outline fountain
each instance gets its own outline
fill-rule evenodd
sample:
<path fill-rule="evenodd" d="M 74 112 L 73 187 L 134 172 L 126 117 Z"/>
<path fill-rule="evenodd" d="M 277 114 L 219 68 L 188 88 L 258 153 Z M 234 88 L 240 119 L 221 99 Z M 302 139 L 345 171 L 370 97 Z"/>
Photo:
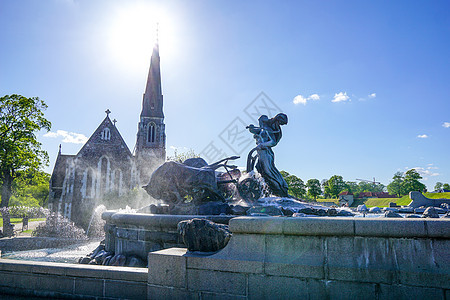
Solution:
<path fill-rule="evenodd" d="M 248 130 L 253 134 L 258 145 L 249 153 L 246 174 L 228 164 L 234 156 L 209 165 L 202 159 L 188 160 L 182 163 L 167 162 L 155 171 L 145 189 L 152 196 L 165 202 L 139 210 L 153 213 L 133 213 L 121 211 L 104 211 L 101 218 L 105 221 L 105 241 L 91 253 L 85 262 L 98 265 L 41 263 L 7 260 L 0 260 L 0 292 L 66 297 L 137 298 L 157 299 L 178 298 L 235 298 L 244 299 L 275 298 L 279 299 L 300 298 L 340 299 L 345 298 L 441 298 L 448 297 L 450 273 L 448 254 L 450 250 L 449 218 L 403 218 L 400 214 L 394 218 L 372 217 L 383 215 L 360 208 L 360 212 L 309 204 L 289 196 L 286 185 L 275 166 L 273 148 L 281 139 L 281 125 L 287 124 L 287 117 L 281 114 L 272 119 L 262 116 L 259 120 L 259 126 L 249 125 Z M 395 213 L 410 214 L 419 211 L 403 208 L 385 208 L 386 217 Z M 195 239 L 198 233 L 204 234 L 201 238 Z M 220 242 L 211 245 L 212 238 Z M 226 172 L 218 172 L 218 168 L 224 168 Z M 192 246 L 185 247 L 183 240 Z M 440 212 L 447 211 L 445 205 Z"/>

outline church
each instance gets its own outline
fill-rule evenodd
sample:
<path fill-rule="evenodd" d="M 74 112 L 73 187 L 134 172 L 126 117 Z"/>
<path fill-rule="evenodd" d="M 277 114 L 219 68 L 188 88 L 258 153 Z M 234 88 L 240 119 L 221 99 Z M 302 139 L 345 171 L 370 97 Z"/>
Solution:
<path fill-rule="evenodd" d="M 153 50 L 145 91 L 143 95 L 142 106 L 135 147 L 132 153 L 116 127 L 116 121 L 109 118 L 110 111 L 106 109 L 106 117 L 77 154 L 73 155 L 62 154 L 60 147 L 51 178 L 50 185 L 49 202 L 48 206 L 51 211 L 57 212 L 73 221 L 77 225 L 86 229 L 96 205 L 101 204 L 102 197 L 114 195 L 118 197 L 137 187 L 147 184 L 153 171 L 164 162 L 166 157 L 164 116 L 163 111 L 163 99 L 161 81 L 159 47 L 157 42 Z"/>

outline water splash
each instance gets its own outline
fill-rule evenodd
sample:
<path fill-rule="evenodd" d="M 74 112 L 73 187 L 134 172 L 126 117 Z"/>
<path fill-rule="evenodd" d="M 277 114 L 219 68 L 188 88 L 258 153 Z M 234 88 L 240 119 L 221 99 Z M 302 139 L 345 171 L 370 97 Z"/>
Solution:
<path fill-rule="evenodd" d="M 96 207 L 91 217 L 91 219 L 86 232 L 86 235 L 90 237 L 103 237 L 105 233 L 104 232 L 104 228 L 105 222 L 101 217 L 102 213 L 106 211 L 106 209 L 105 205 L 101 204 Z"/>
<path fill-rule="evenodd" d="M 77 240 L 83 240 L 87 238 L 84 230 L 76 226 L 73 222 L 59 214 L 54 212 L 48 214 L 46 221 L 38 226 L 32 234 L 33 236 L 46 237 L 69 238 Z"/>

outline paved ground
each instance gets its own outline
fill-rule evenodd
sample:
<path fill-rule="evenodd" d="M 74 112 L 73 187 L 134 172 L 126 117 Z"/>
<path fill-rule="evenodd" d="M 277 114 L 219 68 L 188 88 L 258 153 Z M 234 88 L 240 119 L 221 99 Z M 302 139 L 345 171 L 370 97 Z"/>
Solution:
<path fill-rule="evenodd" d="M 17 223 L 13 224 L 15 225 L 14 229 L 16 232 L 17 236 L 31 236 L 31 232 L 22 232 L 22 227 L 23 223 Z M 29 230 L 33 230 L 36 229 L 37 226 L 42 223 L 45 223 L 45 221 L 31 221 L 33 222 L 29 222 L 28 227 Z M 3 227 L 0 227 L 0 229 L 3 233 Z M 27 229 L 26 227 L 25 230 Z"/>

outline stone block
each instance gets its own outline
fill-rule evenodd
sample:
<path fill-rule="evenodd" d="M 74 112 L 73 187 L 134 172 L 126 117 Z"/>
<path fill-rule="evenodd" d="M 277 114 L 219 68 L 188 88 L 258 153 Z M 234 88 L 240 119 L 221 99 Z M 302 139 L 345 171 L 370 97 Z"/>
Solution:
<path fill-rule="evenodd" d="M 310 279 L 306 279 L 306 282 L 309 299 L 312 300 L 318 299 L 317 300 L 327 299 L 326 282 L 328 282 L 329 281 L 322 280 Z"/>
<path fill-rule="evenodd" d="M 401 284 L 427 287 L 450 288 L 450 268 L 448 262 L 448 255 L 449 251 L 448 240 L 416 239 L 393 239 L 389 241 L 394 252 L 396 268 L 398 269 L 398 280 Z"/>
<path fill-rule="evenodd" d="M 12 272 L 4 271 L 0 271 L 0 286 L 11 287 L 15 287 L 14 282 L 16 275 Z"/>
<path fill-rule="evenodd" d="M 30 273 L 33 266 L 33 262 L 24 261 L 8 259 L 1 259 L 0 262 L 1 270 L 15 272 L 23 272 Z"/>
<path fill-rule="evenodd" d="M 307 281 L 296 278 L 262 275 L 249 275 L 248 288 L 248 299 L 308 299 L 308 292 Z"/>
<path fill-rule="evenodd" d="M 428 219 L 424 220 L 427 233 L 427 236 L 431 238 L 442 238 L 449 239 L 450 237 L 450 219 L 446 218 L 447 219 L 441 219 L 433 220 Z"/>
<path fill-rule="evenodd" d="M 105 283 L 105 292 L 104 297 L 110 297 L 128 299 L 145 299 L 147 295 L 147 283 L 138 283 L 126 281 L 122 281 L 106 280 Z"/>
<path fill-rule="evenodd" d="M 204 257 L 206 256 L 187 256 L 187 269 L 198 269 L 220 271 L 228 272 L 247 273 L 263 273 L 264 263 L 263 261 L 257 261 L 241 260 L 229 259 L 215 258 L 212 256 Z"/>
<path fill-rule="evenodd" d="M 103 297 L 104 285 L 104 280 L 99 279 L 93 280 L 94 279 L 79 278 L 75 278 L 74 294 L 77 295 L 90 296 Z"/>
<path fill-rule="evenodd" d="M 33 265 L 31 268 L 31 273 L 36 274 L 41 274 L 60 275 L 65 275 L 66 273 L 67 268 L 67 264 L 63 264 L 66 266 L 56 265 L 41 264 L 37 265 Z"/>
<path fill-rule="evenodd" d="M 200 295 L 200 299 L 203 300 L 247 300 L 248 298 L 247 296 L 243 296 L 224 294 L 215 293 L 205 292 L 201 292 Z"/>
<path fill-rule="evenodd" d="M 405 238 L 409 238 L 426 237 L 427 233 L 425 229 L 424 221 L 417 219 L 395 219 L 373 218 L 354 218 L 355 228 L 355 235 L 359 236 L 378 237 L 384 237 L 388 238 L 393 237 Z"/>
<path fill-rule="evenodd" d="M 233 234 L 231 238 L 226 247 L 221 250 L 212 256 L 210 257 L 221 259 L 243 260 L 254 261 L 264 261 L 265 253 L 265 235 L 249 234 L 242 234 Z"/>
<path fill-rule="evenodd" d="M 105 278 L 105 272 L 108 268 L 108 267 L 92 265 L 80 265 L 74 264 L 67 267 L 66 268 L 65 273 L 67 276 L 78 277 L 86 277 L 102 279 Z"/>
<path fill-rule="evenodd" d="M 144 241 L 132 240 L 121 240 L 122 244 L 120 253 L 126 255 L 136 255 L 144 259 L 147 257 L 148 252 L 146 249 L 146 244 Z"/>
<path fill-rule="evenodd" d="M 185 288 L 187 287 L 186 276 L 186 257 L 183 255 L 186 253 L 186 249 L 178 248 L 172 248 L 159 251 L 148 253 L 148 283 L 152 285 L 159 285 L 163 286 L 167 285 L 172 287 Z"/>
<path fill-rule="evenodd" d="M 338 281 L 327 281 L 327 293 L 330 299 L 335 299 L 339 300 L 340 299 L 344 300 L 353 299 L 378 299 L 376 294 L 377 290 L 375 284 L 354 282 Z"/>
<path fill-rule="evenodd" d="M 309 217 L 307 218 L 290 218 L 286 219 L 283 225 L 283 233 L 287 235 L 301 235 L 324 236 L 354 236 L 354 218 L 340 218 L 330 217 L 326 218 L 314 217 Z"/>
<path fill-rule="evenodd" d="M 148 276 L 148 272 L 146 268 L 140 268 L 120 267 L 107 267 L 108 269 L 104 272 L 105 274 L 104 279 L 120 280 L 138 282 L 147 282 Z"/>
<path fill-rule="evenodd" d="M 189 290 L 203 292 L 208 292 L 228 294 L 235 295 L 246 295 L 246 284 L 247 280 L 246 275 L 239 273 L 224 272 L 192 269 L 187 269 L 187 286 Z"/>
<path fill-rule="evenodd" d="M 138 238 L 138 231 L 137 229 L 133 229 L 117 228 L 116 231 L 116 237 L 121 239 L 130 240 L 137 240 Z"/>
<path fill-rule="evenodd" d="M 164 232 L 157 232 L 144 230 L 140 230 L 139 232 L 138 230 L 138 240 L 145 241 L 149 241 L 161 243 L 177 243 L 178 241 L 178 234 L 176 233 Z"/>
<path fill-rule="evenodd" d="M 379 283 L 393 283 L 396 272 L 393 252 L 388 239 L 380 238 L 358 237 L 328 237 L 326 240 L 327 271 L 330 279 L 349 281 L 376 282 Z"/>
<path fill-rule="evenodd" d="M 286 218 L 276 217 L 238 217 L 230 220 L 230 230 L 234 235 L 234 233 L 263 234 L 282 234 L 283 228 L 283 223 Z"/>
<path fill-rule="evenodd" d="M 321 237 L 301 236 L 294 236 L 268 235 L 266 238 L 266 251 L 264 267 L 264 272 L 269 275 L 299 277 L 324 279 L 324 263 L 325 259 L 323 246 L 325 241 Z"/>
<path fill-rule="evenodd" d="M 185 299 L 189 300 L 204 299 L 199 297 L 199 293 L 190 292 L 185 289 L 176 288 L 164 286 L 154 285 L 149 284 L 147 287 L 147 299 L 162 300 L 171 299 L 178 300 L 185 300 Z"/>
<path fill-rule="evenodd" d="M 74 294 L 74 278 L 69 277 L 55 276 L 43 275 L 34 278 L 38 278 L 38 282 L 36 286 L 32 288 L 32 285 L 28 285 L 27 288 L 35 289 L 50 292 L 57 292 L 69 294 Z"/>
<path fill-rule="evenodd" d="M 444 294 L 442 289 L 430 288 L 424 287 L 420 287 L 401 285 L 389 285 L 381 284 L 379 291 L 379 299 L 394 300 L 424 299 L 440 299 L 444 300 Z"/>
<path fill-rule="evenodd" d="M 159 224 L 162 231 L 169 232 L 176 232 L 177 230 L 177 226 L 180 221 L 189 220 L 200 216 L 182 215 L 161 215 L 159 219 Z"/>

